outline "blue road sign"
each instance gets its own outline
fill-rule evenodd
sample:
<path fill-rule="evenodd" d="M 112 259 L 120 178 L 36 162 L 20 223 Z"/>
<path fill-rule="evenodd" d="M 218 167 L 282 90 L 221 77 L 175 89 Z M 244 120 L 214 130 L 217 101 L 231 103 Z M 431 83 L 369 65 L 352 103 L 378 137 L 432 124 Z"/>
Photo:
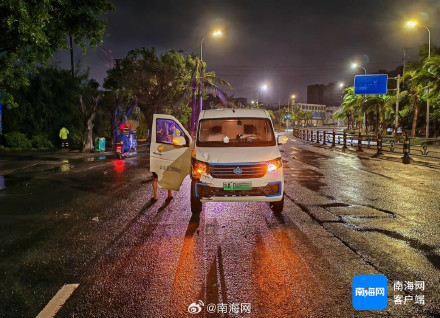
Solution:
<path fill-rule="evenodd" d="M 387 90 L 388 74 L 375 74 L 373 75 L 356 75 L 354 79 L 354 87 L 356 95 L 383 95 L 387 94 Z"/>

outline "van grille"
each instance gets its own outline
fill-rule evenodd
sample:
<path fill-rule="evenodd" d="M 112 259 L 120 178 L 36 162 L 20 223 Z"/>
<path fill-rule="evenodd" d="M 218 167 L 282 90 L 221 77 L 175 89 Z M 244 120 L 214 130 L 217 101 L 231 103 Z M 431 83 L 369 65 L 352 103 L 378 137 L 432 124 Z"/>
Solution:
<path fill-rule="evenodd" d="M 265 163 L 249 164 L 239 164 L 234 165 L 209 165 L 208 172 L 212 177 L 222 179 L 238 179 L 257 178 L 261 178 L 266 174 L 267 170 L 267 166 Z"/>

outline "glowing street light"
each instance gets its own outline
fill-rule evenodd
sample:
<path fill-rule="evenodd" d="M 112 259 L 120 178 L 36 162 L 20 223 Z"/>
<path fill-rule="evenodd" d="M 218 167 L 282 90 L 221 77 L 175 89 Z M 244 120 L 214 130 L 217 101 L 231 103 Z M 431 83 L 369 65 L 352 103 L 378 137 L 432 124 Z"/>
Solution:
<path fill-rule="evenodd" d="M 351 66 L 352 66 L 353 69 L 359 68 L 363 69 L 365 73 L 364 72 L 365 76 L 367 72 L 365 68 L 360 66 L 355 62 L 353 62 Z"/>
<path fill-rule="evenodd" d="M 192 137 L 194 133 L 197 120 L 202 109 L 202 95 L 203 83 L 199 82 L 197 86 L 198 86 L 198 97 L 199 101 L 198 104 L 198 108 L 196 104 L 197 103 L 195 98 L 193 98 L 191 117 L 191 135 Z M 222 35 L 222 31 L 218 30 L 212 33 L 207 35 L 203 37 L 200 43 L 200 62 L 204 61 L 203 60 L 203 42 L 206 38 L 210 36 L 217 37 Z M 201 63 L 201 75 L 203 78 L 204 72 L 204 70 L 203 63 Z"/>
<path fill-rule="evenodd" d="M 421 25 L 421 27 L 424 27 L 428 32 L 428 58 L 430 58 L 430 56 L 431 48 L 430 50 L 431 44 L 431 34 L 430 30 L 427 26 Z M 419 24 L 415 21 L 408 21 L 406 24 L 407 27 L 410 28 L 414 28 Z"/>
<path fill-rule="evenodd" d="M 257 95 L 256 104 L 258 108 L 259 102 L 259 94 L 260 90 L 262 91 L 266 91 L 268 87 L 268 85 L 266 84 L 264 84 L 260 86 L 257 90 Z"/>
<path fill-rule="evenodd" d="M 289 112 L 293 111 L 293 108 L 291 111 L 290 102 L 292 99 L 292 109 L 294 105 L 296 100 L 296 95 L 292 94 L 288 100 L 288 108 Z"/>
<path fill-rule="evenodd" d="M 210 36 L 217 37 L 222 36 L 222 32 L 221 30 L 217 30 L 213 32 L 212 33 L 207 35 L 203 38 L 202 39 L 200 43 L 200 58 L 202 62 L 203 60 L 203 42 L 206 38 Z"/>
<path fill-rule="evenodd" d="M 359 68 L 364 70 L 364 75 L 368 74 L 367 73 L 366 68 L 360 66 L 355 62 L 352 63 L 352 68 Z M 364 111 L 363 122 L 363 126 L 366 127 L 366 114 Z M 360 126 L 359 128 L 359 133 L 360 131 Z"/>
<path fill-rule="evenodd" d="M 429 113 L 430 103 L 428 99 L 427 101 L 426 120 L 426 130 L 425 137 L 428 138 L 429 136 Z M 431 56 L 430 54 L 431 50 L 431 33 L 429 28 L 425 26 L 421 26 L 424 27 L 428 32 L 428 58 L 432 57 Z M 419 24 L 415 21 L 408 21 L 406 24 L 407 27 L 412 28 L 416 27 Z"/>

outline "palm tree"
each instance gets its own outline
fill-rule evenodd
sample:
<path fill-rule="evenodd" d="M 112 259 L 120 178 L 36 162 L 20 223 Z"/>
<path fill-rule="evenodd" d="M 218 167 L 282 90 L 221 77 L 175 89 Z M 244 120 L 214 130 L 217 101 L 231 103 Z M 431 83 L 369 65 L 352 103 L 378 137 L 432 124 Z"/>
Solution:
<path fill-rule="evenodd" d="M 440 104 L 439 100 L 440 96 L 440 56 L 435 56 L 428 59 L 426 59 L 417 77 L 417 79 L 421 85 L 429 88 L 424 97 L 428 100 L 432 106 L 433 111 L 432 116 L 434 120 L 434 124 L 435 136 L 438 136 L 439 132 L 439 124 L 438 122 L 440 118 Z"/>
<path fill-rule="evenodd" d="M 214 96 L 218 96 L 225 105 L 226 103 L 225 93 L 218 87 L 221 85 L 226 86 L 229 88 L 233 88 L 227 81 L 217 77 L 214 71 L 209 72 L 205 72 L 205 63 L 196 58 L 196 65 L 193 71 L 190 87 L 191 85 L 192 92 L 192 105 L 191 128 L 191 135 L 193 135 L 198 118 L 200 113 L 202 109 L 203 97 L 204 94 L 210 94 Z M 196 95 L 199 102 L 197 107 L 196 99 Z"/>
<path fill-rule="evenodd" d="M 340 108 L 335 112 L 334 117 L 341 119 L 347 119 L 350 127 L 350 123 L 354 123 L 356 117 L 360 118 L 362 112 L 361 108 L 364 101 L 364 97 L 360 95 L 356 95 L 354 92 L 354 87 L 349 87 L 344 90 L 344 94 L 343 101 Z"/>
<path fill-rule="evenodd" d="M 409 100 L 409 110 L 413 115 L 411 131 L 411 136 L 415 138 L 419 109 L 419 105 L 423 94 L 426 87 L 424 85 L 425 79 L 420 70 L 420 62 L 415 62 L 407 66 L 403 78 L 403 80 L 407 88 L 407 89 L 401 92 L 402 96 L 407 96 Z"/>

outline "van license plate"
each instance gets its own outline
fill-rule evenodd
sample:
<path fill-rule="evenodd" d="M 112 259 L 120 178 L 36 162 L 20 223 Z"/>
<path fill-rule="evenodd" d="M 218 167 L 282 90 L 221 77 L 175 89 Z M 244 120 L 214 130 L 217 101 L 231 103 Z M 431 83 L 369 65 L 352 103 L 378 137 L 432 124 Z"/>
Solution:
<path fill-rule="evenodd" d="M 251 183 L 241 183 L 229 182 L 225 182 L 223 185 L 223 189 L 226 190 L 251 190 L 252 188 L 252 187 Z"/>

